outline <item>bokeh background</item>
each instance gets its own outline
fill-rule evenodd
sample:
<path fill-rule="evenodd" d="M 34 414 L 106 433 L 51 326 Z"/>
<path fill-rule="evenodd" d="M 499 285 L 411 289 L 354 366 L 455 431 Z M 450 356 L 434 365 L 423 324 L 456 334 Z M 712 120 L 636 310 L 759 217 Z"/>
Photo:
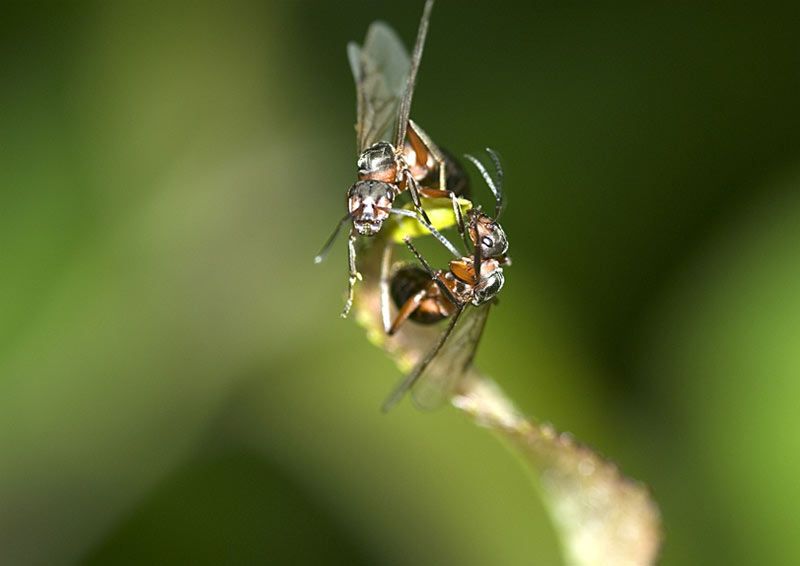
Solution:
<path fill-rule="evenodd" d="M 6 3 L 0 27 L 0 564 L 559 564 L 557 540 L 529 476 L 498 441 L 451 409 L 423 415 L 406 403 L 386 417 L 377 409 L 400 373 L 354 322 L 338 319 L 346 277 L 344 242 L 321 267 L 310 261 L 344 209 L 343 195 L 353 179 L 355 98 L 343 47 L 349 39 L 362 39 L 369 21 L 386 18 L 411 44 L 423 2 L 123 2 Z M 658 3 L 441 2 L 435 8 L 412 114 L 436 140 L 458 154 L 491 145 L 505 157 L 509 205 L 504 221 L 514 255 L 501 303 L 491 316 L 478 361 L 526 411 L 589 443 L 650 486 L 662 507 L 666 536 L 662 564 L 797 564 L 800 560 L 800 439 L 800 104 L 800 16 L 796 3 Z"/>

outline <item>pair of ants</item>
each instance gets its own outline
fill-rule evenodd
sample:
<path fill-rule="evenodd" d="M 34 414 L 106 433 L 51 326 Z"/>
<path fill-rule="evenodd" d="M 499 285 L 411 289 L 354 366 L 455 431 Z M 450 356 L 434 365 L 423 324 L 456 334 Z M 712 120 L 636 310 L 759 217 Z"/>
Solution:
<path fill-rule="evenodd" d="M 348 262 L 350 266 L 349 293 L 342 316 L 346 317 L 351 307 L 355 282 L 361 278 L 356 268 L 356 235 L 373 236 L 379 232 L 383 224 L 392 214 L 415 218 L 454 256 L 447 270 L 434 270 L 407 236 L 404 241 L 421 265 L 402 267 L 391 276 L 390 293 L 398 312 L 392 323 L 387 325 L 388 316 L 383 316 L 385 331 L 392 336 L 408 320 L 424 324 L 432 324 L 452 315 L 469 304 L 479 306 L 494 299 L 504 285 L 503 266 L 508 264 L 508 239 L 498 220 L 506 202 L 502 191 L 503 171 L 498 155 L 492 149 L 486 149 L 495 169 L 495 178 L 491 176 L 485 165 L 471 155 L 464 155 L 478 170 L 495 198 L 495 210 L 492 218 L 477 207 L 472 207 L 464 214 L 458 198 L 468 191 L 467 177 L 458 163 L 433 145 L 415 123 L 411 122 L 409 141 L 401 157 L 396 158 L 391 143 L 378 142 L 363 152 L 358 161 L 359 179 L 348 191 L 348 214 L 340 223 L 315 261 L 319 262 L 328 251 L 342 224 L 348 220 L 353 222 L 349 244 Z M 464 255 L 432 225 L 423 207 L 424 199 L 449 198 L 452 203 L 456 227 L 466 250 Z M 410 191 L 416 211 L 392 207 L 395 196 L 405 191 Z M 447 164 L 460 194 L 452 190 L 439 188 L 447 177 Z M 439 186 L 426 186 L 421 183 L 438 176 Z M 418 156 L 430 156 L 421 165 Z M 423 164 L 431 161 L 436 164 L 434 168 Z M 383 304 L 381 309 L 388 313 L 388 305 Z"/>
<path fill-rule="evenodd" d="M 407 265 L 390 274 L 386 268 L 381 271 L 381 316 L 385 332 L 391 337 L 409 320 L 423 324 L 432 324 L 450 317 L 450 323 L 434 346 L 388 400 L 385 409 L 393 405 L 427 371 L 437 378 L 426 381 L 438 384 L 431 398 L 444 399 L 450 388 L 449 383 L 463 373 L 474 355 L 491 304 L 504 284 L 503 266 L 508 264 L 508 240 L 498 221 L 505 204 L 502 188 L 503 172 L 498 155 L 490 149 L 486 150 L 494 166 L 494 178 L 480 161 L 469 155 L 464 156 L 475 165 L 494 196 L 496 209 L 491 217 L 474 205 L 463 213 L 462 202 L 469 197 L 469 182 L 463 167 L 448 153 L 438 148 L 432 140 L 410 117 L 411 102 L 434 0 L 426 0 L 411 58 L 396 33 L 386 24 L 375 22 L 369 27 L 363 46 L 352 42 L 348 46 L 348 57 L 356 85 L 357 107 L 358 179 L 346 192 L 347 211 L 315 259 L 318 264 L 326 255 L 343 226 L 350 224 L 348 243 L 348 291 L 342 316 L 347 317 L 353 303 L 355 286 L 362 277 L 357 268 L 357 241 L 359 236 L 374 237 L 391 216 L 414 218 L 453 255 L 446 270 L 434 270 L 408 238 L 405 243 L 420 265 Z M 425 209 L 425 200 L 450 199 L 456 228 L 465 247 L 463 254 L 434 227 Z M 395 206 L 395 199 L 406 192 L 410 197 L 412 209 Z M 394 302 L 398 314 L 391 320 L 389 298 Z"/>

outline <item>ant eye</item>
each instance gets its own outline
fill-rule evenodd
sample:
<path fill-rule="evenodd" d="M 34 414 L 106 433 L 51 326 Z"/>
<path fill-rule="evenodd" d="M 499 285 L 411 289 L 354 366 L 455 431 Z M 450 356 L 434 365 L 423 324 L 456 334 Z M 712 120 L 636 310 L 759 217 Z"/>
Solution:
<path fill-rule="evenodd" d="M 484 236 L 481 240 L 481 242 L 485 247 L 490 248 L 493 246 L 493 242 L 491 238 Z"/>

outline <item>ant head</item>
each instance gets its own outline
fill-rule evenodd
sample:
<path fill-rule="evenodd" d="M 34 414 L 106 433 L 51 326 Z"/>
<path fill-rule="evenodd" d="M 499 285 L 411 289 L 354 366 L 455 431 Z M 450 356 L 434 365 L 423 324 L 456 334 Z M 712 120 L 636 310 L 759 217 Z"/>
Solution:
<path fill-rule="evenodd" d="M 507 253 L 509 245 L 507 237 L 501 226 L 493 219 L 481 211 L 479 207 L 468 210 L 469 227 L 468 228 L 469 236 L 472 241 L 474 246 L 479 249 L 480 257 L 485 258 L 498 258 L 503 256 Z"/>
<path fill-rule="evenodd" d="M 389 217 L 390 211 L 395 195 L 395 191 L 393 186 L 382 181 L 369 180 L 365 181 L 359 181 L 352 185 L 348 192 L 348 209 L 356 230 L 360 235 L 372 236 L 380 230 L 384 221 Z"/>

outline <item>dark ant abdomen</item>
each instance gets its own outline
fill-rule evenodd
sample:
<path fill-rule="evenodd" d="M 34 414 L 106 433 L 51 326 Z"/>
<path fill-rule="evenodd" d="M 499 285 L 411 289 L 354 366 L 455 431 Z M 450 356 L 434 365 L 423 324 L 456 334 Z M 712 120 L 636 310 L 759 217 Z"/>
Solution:
<path fill-rule="evenodd" d="M 390 281 L 390 294 L 395 305 L 399 309 L 414 295 L 432 283 L 431 277 L 424 269 L 411 265 L 398 268 Z M 438 301 L 447 300 L 437 295 L 437 297 L 426 298 L 408 318 L 412 321 L 423 324 L 433 324 L 447 317 L 442 311 Z"/>

